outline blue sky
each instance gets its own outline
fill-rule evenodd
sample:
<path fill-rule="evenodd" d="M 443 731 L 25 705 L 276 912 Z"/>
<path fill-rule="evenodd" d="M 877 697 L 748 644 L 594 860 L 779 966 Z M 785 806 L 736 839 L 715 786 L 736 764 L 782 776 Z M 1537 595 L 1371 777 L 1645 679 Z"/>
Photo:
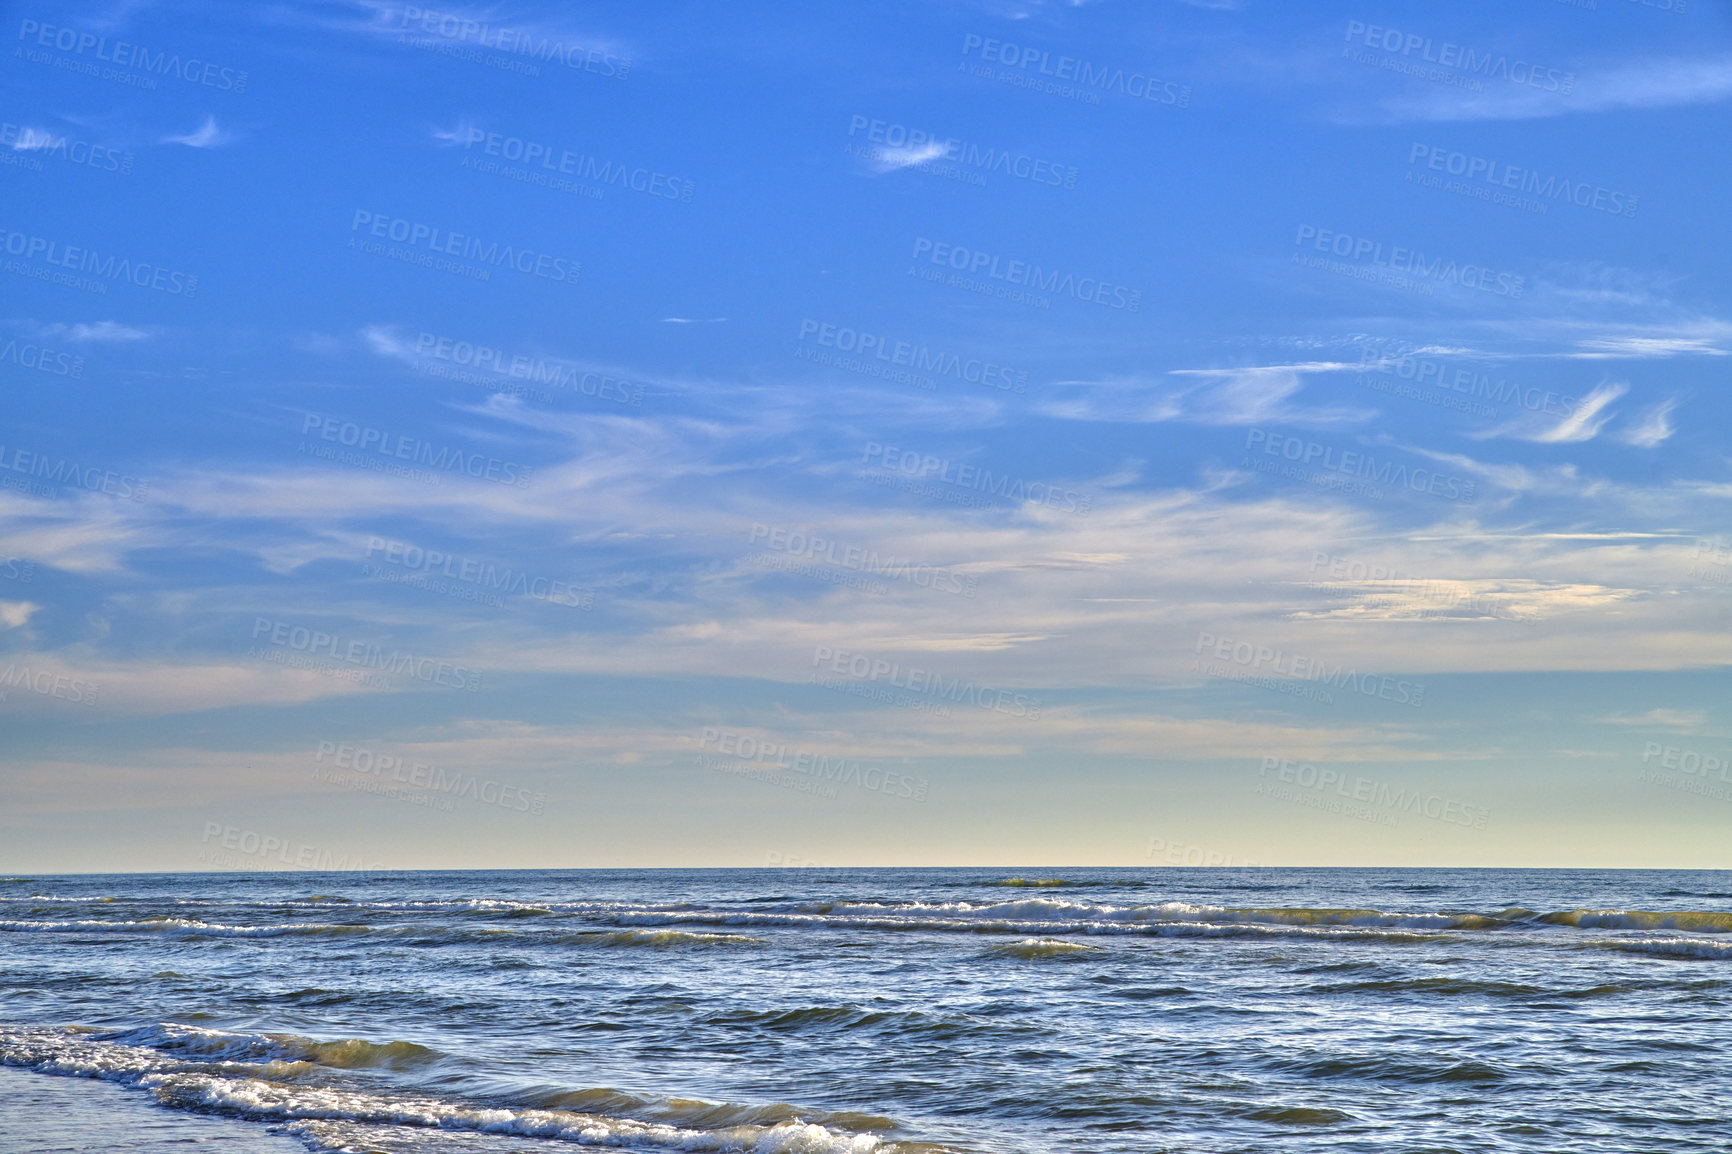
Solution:
<path fill-rule="evenodd" d="M 857 12 L 697 5 L 451 8 L 329 3 L 226 9 L 156 4 L 14 6 L 4 76 L 0 516 L 0 869 L 282 868 L 307 846 L 393 867 L 840 864 L 1439 864 L 1723 866 L 1732 798 L 1732 721 L 1724 701 L 1732 562 L 1724 385 L 1732 342 L 1725 219 L 1732 15 L 1722 3 L 1288 4 L 904 4 Z"/>

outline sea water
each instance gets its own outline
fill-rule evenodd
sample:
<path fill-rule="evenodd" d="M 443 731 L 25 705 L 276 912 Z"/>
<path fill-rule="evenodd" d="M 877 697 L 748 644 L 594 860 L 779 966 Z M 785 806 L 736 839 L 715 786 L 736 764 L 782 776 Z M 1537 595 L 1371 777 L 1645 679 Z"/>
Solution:
<path fill-rule="evenodd" d="M 1708 1151 L 1732 1145 L 1732 872 L 1352 869 L 1046 869 L 835 869 L 81 875 L 0 880 L 0 1129 L 0 1150 L 235 1150 L 553 1152 L 588 1145 L 647 1151 L 869 1152 L 1434 1151 Z M 110 1137 L 54 1146 L 41 1136 L 55 1129 Z"/>

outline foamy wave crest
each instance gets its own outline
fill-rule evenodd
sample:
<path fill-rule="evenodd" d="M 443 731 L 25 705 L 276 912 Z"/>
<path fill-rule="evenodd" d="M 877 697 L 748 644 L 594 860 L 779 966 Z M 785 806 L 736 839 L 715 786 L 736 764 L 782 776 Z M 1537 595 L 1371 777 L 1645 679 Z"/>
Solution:
<path fill-rule="evenodd" d="M 840 914 L 836 915 L 751 913 L 669 913 L 657 911 L 638 911 L 614 915 L 616 923 L 648 925 L 701 924 L 718 926 L 815 927 L 911 932 L 946 932 L 972 934 L 1075 935 L 1219 938 L 1264 936 L 1275 937 L 1310 937 L 1328 940 L 1373 940 L 1397 943 L 1443 940 L 1439 932 L 1399 928 L 1400 922 L 1355 925 L 1320 920 L 1314 924 L 1267 924 L 1223 918 L 1217 923 L 1201 918 L 1186 920 L 1086 920 L 1082 918 L 993 918 Z M 1458 928 L 1452 918 L 1440 922 L 1418 921 L 1418 927 Z M 1015 903 L 1024 907 L 1040 903 Z"/>
<path fill-rule="evenodd" d="M 1577 910 L 1540 915 L 1536 920 L 1547 923 L 1589 929 L 1673 930 L 1698 933 L 1732 933 L 1732 913 L 1713 911 L 1682 911 L 1594 910 Z"/>
<path fill-rule="evenodd" d="M 580 1109 L 472 1104 L 412 1092 L 388 1093 L 296 1080 L 310 1063 L 338 1067 L 420 1065 L 441 1056 L 411 1043 L 371 1043 L 359 1040 L 315 1041 L 292 1034 L 228 1033 L 170 1023 L 116 1034 L 100 1034 L 86 1029 L 0 1028 L 0 1064 L 111 1081 L 146 1089 L 161 1105 L 262 1121 L 352 1123 L 547 1138 L 578 1144 L 674 1151 L 749 1152 L 753 1154 L 888 1154 L 905 1148 L 874 1133 L 856 1133 L 789 1116 L 762 1126 L 733 1120 L 758 1112 L 793 1114 L 788 1107 L 753 1108 L 711 1104 L 703 1112 L 726 1119 L 726 1125 L 696 1126 L 613 1116 Z M 233 1068 L 242 1062 L 261 1065 L 257 1077 Z M 584 1092 L 593 1101 L 616 1092 Z M 894 1126 L 890 1119 L 868 1119 Z"/>
<path fill-rule="evenodd" d="M 265 1063 L 270 1062 L 306 1062 L 339 1069 L 376 1068 L 402 1070 L 429 1065 L 445 1057 L 438 1051 L 406 1041 L 376 1043 L 356 1038 L 322 1042 L 300 1035 L 225 1032 L 171 1022 L 129 1031 L 96 1035 L 94 1040 L 128 1046 L 143 1046 L 180 1057 L 227 1062 Z"/>
<path fill-rule="evenodd" d="M 814 903 L 797 912 L 672 911 L 641 909 L 616 912 L 610 919 L 623 924 L 662 925 L 685 923 L 736 926 L 810 926 L 896 930 L 1050 934 L 1091 933 L 1182 934 L 1187 928 L 1227 930 L 1289 928 L 1297 930 L 1362 929 L 1435 931 L 1497 928 L 1511 923 L 1512 914 L 1392 913 L 1367 909 L 1302 908 L 1233 908 L 1173 902 L 1132 906 L 1097 905 L 1050 898 L 1031 898 L 1019 901 L 980 903 Z"/>
<path fill-rule="evenodd" d="M 235 1116 L 255 1121 L 375 1124 L 541 1138 L 602 1146 L 763 1154 L 867 1154 L 900 1148 L 874 1133 L 854 1133 L 792 1118 L 766 1125 L 734 1124 L 703 1128 L 557 1108 L 526 1108 L 458 1102 L 410 1092 L 397 1094 L 234 1074 L 231 1062 L 263 1063 L 262 1074 L 293 1077 L 306 1061 L 335 1066 L 385 1065 L 410 1052 L 436 1058 L 436 1052 L 404 1043 L 373 1044 L 356 1040 L 320 1043 L 290 1035 L 227 1033 L 171 1023 L 103 1036 L 79 1029 L 0 1027 L 0 1064 L 28 1067 L 42 1072 L 98 1078 L 147 1089 L 163 1106 Z"/>
<path fill-rule="evenodd" d="M 1699 939 L 1673 938 L 1669 939 L 1615 939 L 1589 942 L 1588 946 L 1656 956 L 1723 961 L 1732 961 L 1732 943 Z"/>
<path fill-rule="evenodd" d="M 1076 956 L 1084 953 L 1097 952 L 1102 948 L 1081 943 L 1044 939 L 1026 939 L 1021 941 L 993 946 L 986 951 L 988 955 L 1029 960 Z"/>
<path fill-rule="evenodd" d="M 846 905 L 847 910 L 902 910 L 910 914 L 939 913 L 955 917 L 1016 920 L 1042 920 L 1134 925 L 1185 924 L 1226 925 L 1339 926 L 1416 929 L 1482 929 L 1508 924 L 1516 910 L 1495 914 L 1465 913 L 1410 913 L 1360 909 L 1296 907 L 1245 908 L 1199 905 L 1178 901 L 1130 906 L 1099 905 L 1049 898 L 1033 898 L 1017 901 L 985 903 L 913 903 L 899 907 L 862 903 Z"/>
<path fill-rule="evenodd" d="M 61 921 L 23 920 L 0 921 L 0 932 L 61 932 L 171 935 L 185 937 L 243 937 L 344 936 L 373 932 L 370 926 L 358 925 L 322 924 L 293 924 L 258 926 L 236 926 L 204 922 L 193 919 L 163 916 L 123 921 L 109 921 L 90 919 Z"/>
<path fill-rule="evenodd" d="M 443 1130 L 461 1130 L 561 1140 L 585 1144 L 695 1151 L 749 1151 L 755 1154 L 867 1154 L 885 1144 L 878 1135 L 838 1133 L 818 1124 L 792 1121 L 770 1126 L 736 1126 L 706 1130 L 561 1110 L 474 1106 L 421 1096 L 389 1096 L 359 1091 L 282 1084 L 256 1079 L 228 1079 L 199 1074 L 151 1074 L 141 1080 L 162 1103 L 259 1119 L 282 1120 L 320 1119 L 403 1125 Z"/>
<path fill-rule="evenodd" d="M 639 947 L 668 948 L 692 946 L 764 945 L 764 939 L 735 934 L 694 932 L 666 929 L 651 930 L 633 929 L 611 933 L 577 934 L 577 939 L 587 944 L 616 947 Z"/>

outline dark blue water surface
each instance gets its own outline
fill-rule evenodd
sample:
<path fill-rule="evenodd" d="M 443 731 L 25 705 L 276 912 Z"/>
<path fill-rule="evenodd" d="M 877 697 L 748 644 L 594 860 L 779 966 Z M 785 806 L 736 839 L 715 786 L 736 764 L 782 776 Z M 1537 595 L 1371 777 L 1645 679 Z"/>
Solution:
<path fill-rule="evenodd" d="M 349 1151 L 561 1151 L 583 1143 L 638 1150 L 869 1151 L 1724 1151 L 1732 1141 L 1732 872 L 1277 869 L 1046 869 L 964 869 L 570 871 L 71 876 L 0 880 L 0 1062 L 12 1067 L 0 1090 L 45 1073 L 97 1105 L 121 1088 L 131 1105 L 253 1125 L 260 1141 Z"/>

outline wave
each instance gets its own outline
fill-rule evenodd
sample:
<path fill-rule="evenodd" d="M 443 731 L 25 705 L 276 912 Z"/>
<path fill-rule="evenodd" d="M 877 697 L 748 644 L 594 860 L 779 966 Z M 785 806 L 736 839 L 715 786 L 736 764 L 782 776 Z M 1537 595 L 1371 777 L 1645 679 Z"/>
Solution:
<path fill-rule="evenodd" d="M 783 1102 L 754 1105 L 709 1102 L 680 1098 L 651 1098 L 612 1088 L 571 1089 L 551 1086 L 512 1093 L 516 1103 L 533 1108 L 622 1115 L 689 1128 L 711 1129 L 746 1125 L 773 1126 L 789 1122 L 815 1122 L 830 1129 L 840 1129 L 857 1132 L 895 1129 L 897 1124 L 892 1118 L 849 1111 L 811 1111 Z"/>
<path fill-rule="evenodd" d="M 349 1069 L 362 1065 L 401 1068 L 391 1063 L 410 1055 L 438 1060 L 437 1052 L 408 1043 L 372 1043 L 354 1039 L 321 1043 L 291 1035 L 227 1033 L 172 1023 L 106 1035 L 80 1028 L 0 1027 L 0 1063 L 49 1073 L 91 1077 L 148 1090 L 161 1106 L 269 1122 L 384 1125 L 553 1139 L 585 1144 L 686 1151 L 750 1151 L 768 1154 L 886 1154 L 910 1148 L 875 1133 L 806 1120 L 791 1106 L 745 1107 L 670 1099 L 665 1105 L 685 1114 L 687 1124 L 598 1113 L 608 1105 L 654 1105 L 609 1090 L 568 1092 L 564 1105 L 464 1102 L 412 1091 L 397 1092 L 294 1080 L 299 1062 Z M 893 1120 L 865 1115 L 850 1116 L 880 1129 L 895 1128 Z M 318 1127 L 290 1126 L 314 1138 Z M 252 1064 L 237 1076 L 236 1063 Z"/>
<path fill-rule="evenodd" d="M 175 1023 L 167 1023 L 130 1030 L 93 1035 L 93 1040 L 127 1046 L 146 1047 L 165 1053 L 193 1059 L 251 1063 L 304 1062 L 339 1069 L 386 1069 L 400 1071 L 429 1066 L 446 1058 L 442 1052 L 407 1041 L 376 1043 L 354 1038 L 322 1042 L 300 1035 L 228 1032 Z"/>
<path fill-rule="evenodd" d="M 1413 943 L 1440 941 L 1464 933 L 1545 929 L 1664 931 L 1693 935 L 1732 935 L 1732 913 L 1708 910 L 1656 911 L 1587 908 L 1543 913 L 1517 905 L 1494 910 L 1396 911 L 1364 907 L 1226 906 L 1177 901 L 1113 904 L 1033 893 L 1001 900 L 913 901 L 819 899 L 728 905 L 690 903 L 551 902 L 536 904 L 489 899 L 396 903 L 351 903 L 327 894 L 324 916 L 354 917 L 348 924 L 319 921 L 241 925 L 246 913 L 212 914 L 216 921 L 159 912 L 115 919 L 42 916 L 0 920 L 0 932 L 156 935 L 177 938 L 345 937 L 370 934 L 427 945 L 508 940 L 525 947 L 582 945 L 658 947 L 767 944 L 750 930 L 772 928 L 1015 935 L 1040 939 L 1075 936 L 1225 937 L 1266 935 Z M 1061 879 L 1013 878 L 973 884 L 1042 889 Z M 282 918 L 281 906 L 272 906 L 267 916 Z"/>
<path fill-rule="evenodd" d="M 0 932 L 54 932 L 160 934 L 182 937 L 271 937 L 294 936 L 346 936 L 373 932 L 373 927 L 361 925 L 323 924 L 296 924 L 253 926 L 237 926 L 204 922 L 193 919 L 157 915 L 128 921 L 107 921 L 91 919 L 67 921 L 12 920 L 0 922 Z"/>
<path fill-rule="evenodd" d="M 762 939 L 744 935 L 720 933 L 703 933 L 668 929 L 656 930 L 631 929 L 610 933 L 602 932 L 562 935 L 563 939 L 581 943 L 611 947 L 635 947 L 672 948 L 677 947 L 759 945 L 768 944 Z"/>
<path fill-rule="evenodd" d="M 1612 939 L 1584 943 L 1590 947 L 1656 956 L 1723 961 L 1732 961 L 1732 943 L 1698 939 Z"/>
<path fill-rule="evenodd" d="M 102 895 L 72 897 L 37 893 L 30 895 L 4 898 L 0 900 L 9 903 L 34 903 L 108 904 L 124 900 L 118 897 Z"/>
<path fill-rule="evenodd" d="M 1347 1113 L 1327 1108 L 1309 1107 L 1259 1107 L 1244 1111 L 1242 1116 L 1248 1119 L 1286 1125 L 1326 1125 L 1352 1121 L 1353 1117 Z"/>
<path fill-rule="evenodd" d="M 148 1075 L 143 1081 L 162 1103 L 268 1122 L 313 1119 L 403 1125 L 446 1131 L 454 1130 L 561 1140 L 584 1144 L 689 1151 L 758 1151 L 779 1154 L 868 1154 L 887 1145 L 879 1135 L 841 1133 L 816 1123 L 789 1121 L 768 1126 L 740 1125 L 705 1130 L 556 1109 L 530 1109 L 462 1104 L 436 1098 L 285 1085 L 254 1079 L 238 1080 L 192 1074 Z"/>
<path fill-rule="evenodd" d="M 1391 942 L 1424 942 L 1448 940 L 1446 935 L 1344 925 L 1315 925 L 1213 924 L 1202 921 L 1106 921 L 952 917 L 840 916 L 730 912 L 673 914 L 645 911 L 616 915 L 616 921 L 627 924 L 652 925 L 693 924 L 738 927 L 814 927 L 905 932 L 937 932 L 1040 935 L 1071 934 L 1153 937 L 1313 937 L 1325 940 L 1373 940 Z"/>
<path fill-rule="evenodd" d="M 1539 915 L 1536 921 L 1585 929 L 1629 929 L 1652 930 L 1661 929 L 1700 933 L 1732 933 L 1732 913 L 1712 911 L 1576 910 Z"/>
<path fill-rule="evenodd" d="M 1450 996 L 1459 995 L 1521 998 L 1545 996 L 1552 992 L 1542 988 L 1521 983 L 1446 977 L 1388 979 L 1323 985 L 1312 988 L 1315 993 L 1412 993 Z"/>
<path fill-rule="evenodd" d="M 898 905 L 861 902 L 835 903 L 837 909 L 905 915 L 939 914 L 953 918 L 1073 920 L 1099 923 L 1324 926 L 1345 926 L 1420 929 L 1498 929 L 1532 913 L 1520 907 L 1495 913 L 1393 913 L 1373 909 L 1317 907 L 1227 907 L 1175 901 L 1127 906 L 1102 905 L 1051 898 L 1029 898 L 1016 901 L 981 903 L 906 903 Z"/>
<path fill-rule="evenodd" d="M 1036 960 L 1065 957 L 1075 957 L 1087 953 L 1100 951 L 1101 947 L 1081 943 L 1040 939 L 1027 939 L 1018 942 L 996 945 L 985 951 L 988 956 L 1007 957 L 1028 960 Z"/>
<path fill-rule="evenodd" d="M 1384 1055 L 1335 1055 L 1309 1054 L 1299 1057 L 1278 1059 L 1270 1064 L 1276 1069 L 1314 1079 L 1359 1079 L 1420 1085 L 1457 1082 L 1482 1083 L 1505 1081 L 1509 1076 L 1506 1071 L 1488 1063 L 1469 1059 L 1453 1061 L 1442 1057 L 1428 1061 L 1409 1057 L 1397 1059 Z"/>

